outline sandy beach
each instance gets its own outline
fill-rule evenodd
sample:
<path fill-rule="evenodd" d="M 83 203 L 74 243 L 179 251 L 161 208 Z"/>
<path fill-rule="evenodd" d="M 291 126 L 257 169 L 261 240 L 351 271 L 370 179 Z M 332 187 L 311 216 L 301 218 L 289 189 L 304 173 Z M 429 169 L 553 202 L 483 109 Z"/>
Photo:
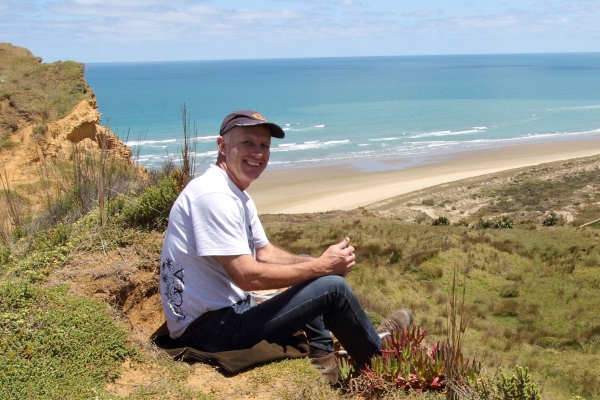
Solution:
<path fill-rule="evenodd" d="M 354 209 L 368 204 L 432 186 L 500 171 L 581 157 L 591 156 L 600 154 L 600 137 L 585 139 L 527 144 L 499 148 L 464 151 L 424 158 L 419 165 L 405 167 L 406 160 L 402 158 L 382 161 L 391 169 L 380 172 L 362 172 L 358 160 L 356 165 L 348 164 L 296 169 L 266 171 L 248 190 L 256 203 L 259 213 L 304 213 Z"/>

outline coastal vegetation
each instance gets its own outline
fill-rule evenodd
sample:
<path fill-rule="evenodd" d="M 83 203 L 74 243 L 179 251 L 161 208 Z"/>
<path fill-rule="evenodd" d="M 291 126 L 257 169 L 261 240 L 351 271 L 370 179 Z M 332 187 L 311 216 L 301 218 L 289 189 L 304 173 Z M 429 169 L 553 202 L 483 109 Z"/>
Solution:
<path fill-rule="evenodd" d="M 510 371 L 517 365 L 525 367 L 545 398 L 567 399 L 574 393 L 586 398 L 596 398 L 600 392 L 600 380 L 597 376 L 599 333 L 597 314 L 600 285 L 600 232 L 598 224 L 577 228 L 584 222 L 599 216 L 598 195 L 579 205 L 585 219 L 561 224 L 518 222 L 509 229 L 480 229 L 481 212 L 465 224 L 421 224 L 376 216 L 365 208 L 351 211 L 293 215 L 261 215 L 271 242 L 292 252 L 318 255 L 325 246 L 348 234 L 352 239 L 359 262 L 348 278 L 374 322 L 380 321 L 394 309 L 404 306 L 413 309 L 419 329 L 427 330 L 427 345 L 446 340 L 449 333 L 449 305 L 454 270 L 465 276 L 457 285 L 465 291 L 464 316 L 471 318 L 461 347 L 465 358 L 482 363 L 481 376 L 493 377 L 499 370 Z M 162 317 L 157 297 L 157 268 L 166 214 L 179 189 L 180 167 L 170 164 L 141 178 L 134 169 L 111 169 L 114 174 L 107 174 L 107 192 L 120 192 L 106 201 L 103 212 L 98 206 L 98 191 L 83 196 L 91 185 L 97 188 L 96 175 L 86 176 L 84 168 L 71 168 L 70 191 L 55 191 L 61 195 L 47 200 L 45 211 L 31 216 L 27 211 L 27 187 L 5 188 L 2 210 L 20 209 L 4 225 L 0 255 L 2 263 L 0 299 L 1 326 L 0 353 L 2 397 L 12 398 L 28 391 L 52 398 L 64 397 L 115 396 L 106 385 L 124 373 L 122 365 L 124 361 L 139 368 L 164 371 L 164 379 L 158 381 L 147 376 L 126 394 L 131 398 L 167 398 L 174 395 L 192 398 L 212 398 L 203 386 L 193 390 L 185 383 L 201 367 L 169 362 L 148 343 L 148 338 Z M 294 398 L 300 392 L 312 398 L 330 398 L 334 393 L 314 375 L 304 359 L 257 368 L 243 375 L 258 380 L 253 388 L 242 390 L 250 396 L 273 384 L 273 397 Z M 151 306 L 146 322 L 132 314 Z M 570 202 L 565 196 L 556 201 Z"/>
<path fill-rule="evenodd" d="M 49 64 L 43 63 L 39 57 L 34 57 L 29 50 L 11 45 L 7 43 L 0 43 L 0 147 L 12 146 L 7 138 L 13 133 L 27 125 L 34 125 L 34 130 L 39 133 L 45 132 L 46 126 L 46 121 L 59 119 L 67 115 L 80 100 L 92 98 L 93 94 L 84 77 L 84 65 L 73 61 L 57 62 Z"/>
<path fill-rule="evenodd" d="M 600 398 L 600 324 L 597 318 L 600 300 L 600 156 L 554 163 L 438 186 L 359 209 L 309 214 L 265 214 L 260 216 L 271 242 L 293 253 L 317 255 L 344 236 L 351 236 L 358 262 L 347 278 L 375 325 L 398 307 L 408 307 L 415 313 L 415 330 L 397 334 L 388 346 L 387 359 L 374 363 L 365 375 L 343 363 L 346 383 L 340 390 L 329 387 L 306 359 L 289 360 L 256 367 L 235 377 L 226 377 L 208 365 L 173 362 L 148 340 L 164 319 L 158 293 L 158 268 L 163 235 L 172 201 L 194 173 L 189 122 L 183 109 L 184 132 L 182 164 L 167 163 L 158 171 L 145 171 L 106 152 L 76 145 L 67 157 L 40 157 L 34 181 L 17 183 L 3 161 L 19 152 L 21 143 L 0 148 L 0 346 L 0 399 L 26 398 L 137 399 L 298 398 L 324 399 L 365 396 L 405 399 L 473 398 L 477 399 L 589 399 Z M 418 370 L 433 359 L 444 367 L 444 381 L 435 376 L 407 385 L 406 371 Z M 408 349 L 419 349 L 419 361 L 398 356 Z M 32 116 L 29 126 L 42 123 Z"/>

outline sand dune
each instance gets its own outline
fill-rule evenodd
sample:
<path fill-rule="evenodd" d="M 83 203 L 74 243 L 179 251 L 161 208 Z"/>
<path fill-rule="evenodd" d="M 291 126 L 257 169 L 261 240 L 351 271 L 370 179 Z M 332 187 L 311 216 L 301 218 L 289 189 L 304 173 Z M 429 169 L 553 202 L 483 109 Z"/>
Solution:
<path fill-rule="evenodd" d="M 402 167 L 406 160 L 399 158 L 395 160 L 384 160 L 390 168 L 397 167 L 383 172 L 361 172 L 357 166 L 349 164 L 313 168 L 267 171 L 248 189 L 255 202 L 260 213 L 297 213 L 320 212 L 332 210 L 347 210 L 431 186 L 495 172 L 549 162 L 600 154 L 600 137 L 576 140 L 531 144 L 465 151 L 424 159 L 420 166 Z"/>

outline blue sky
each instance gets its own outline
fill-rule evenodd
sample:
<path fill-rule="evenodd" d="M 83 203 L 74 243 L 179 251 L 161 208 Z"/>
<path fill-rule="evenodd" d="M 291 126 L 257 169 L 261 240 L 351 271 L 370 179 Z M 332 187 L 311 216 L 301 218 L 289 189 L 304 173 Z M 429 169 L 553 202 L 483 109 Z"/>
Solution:
<path fill-rule="evenodd" d="M 231 0 L 215 1 L 169 0 L 0 0 L 0 41 L 28 48 L 47 62 L 69 59 L 84 62 L 160 61 L 185 60 L 351 56 L 559 52 L 600 52 L 600 0 L 524 0 L 490 1 L 422 0 L 418 1 L 392 0 L 369 1 L 363 0 L 259 0 L 253 1 Z"/>

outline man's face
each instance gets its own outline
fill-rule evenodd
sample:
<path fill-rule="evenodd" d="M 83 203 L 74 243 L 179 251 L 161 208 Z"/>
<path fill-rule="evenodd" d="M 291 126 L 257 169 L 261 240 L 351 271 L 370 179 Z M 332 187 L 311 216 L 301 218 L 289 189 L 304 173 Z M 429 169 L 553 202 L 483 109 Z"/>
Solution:
<path fill-rule="evenodd" d="M 251 182 L 258 178 L 266 167 L 270 156 L 270 151 L 271 135 L 269 129 L 262 125 L 253 125 L 255 126 L 235 127 L 227 132 L 225 138 L 220 136 L 217 141 L 220 154 L 226 159 L 219 166 L 225 170 L 230 178 L 236 185 L 239 189 L 244 190 L 248 188 Z"/>

